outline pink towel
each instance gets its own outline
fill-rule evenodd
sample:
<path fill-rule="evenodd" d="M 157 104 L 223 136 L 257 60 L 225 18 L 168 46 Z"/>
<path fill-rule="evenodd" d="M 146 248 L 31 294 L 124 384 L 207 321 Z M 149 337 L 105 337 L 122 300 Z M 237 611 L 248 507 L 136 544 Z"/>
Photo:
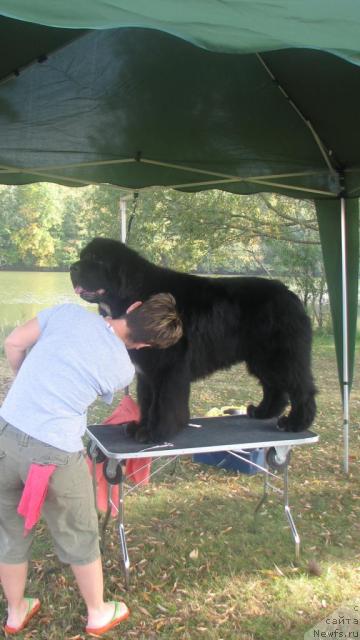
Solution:
<path fill-rule="evenodd" d="M 32 528 L 38 521 L 41 515 L 41 510 L 47 494 L 49 481 L 52 474 L 56 470 L 56 465 L 47 465 L 31 464 L 28 473 L 21 499 L 18 506 L 17 511 L 25 519 L 24 526 L 24 535 L 27 535 Z"/>
<path fill-rule="evenodd" d="M 138 422 L 140 421 L 140 408 L 130 395 L 125 395 L 109 417 L 105 419 L 103 424 L 120 424 L 133 421 Z"/>
<path fill-rule="evenodd" d="M 129 395 L 125 395 L 122 399 L 111 415 L 102 423 L 108 425 L 113 424 L 115 425 L 133 421 L 140 422 L 140 411 L 139 407 L 133 399 Z M 136 459 L 130 459 L 126 461 L 125 474 L 135 484 L 146 484 L 149 482 L 151 466 L 151 458 L 138 458 Z M 103 464 L 96 464 L 97 498 L 97 506 L 100 511 L 106 512 L 108 500 L 108 485 L 103 473 Z M 112 485 L 112 500 L 116 506 L 118 502 L 118 485 Z M 92 471 L 93 462 L 88 457 L 87 461 L 90 471 Z M 117 517 L 117 511 L 115 507 L 112 507 L 112 516 Z"/>

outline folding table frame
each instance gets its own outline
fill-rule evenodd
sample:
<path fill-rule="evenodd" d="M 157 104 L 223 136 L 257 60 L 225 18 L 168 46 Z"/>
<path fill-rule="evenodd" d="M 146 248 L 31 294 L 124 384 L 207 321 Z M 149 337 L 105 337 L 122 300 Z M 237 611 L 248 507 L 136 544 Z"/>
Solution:
<path fill-rule="evenodd" d="M 119 533 L 126 586 L 129 586 L 130 562 L 127 549 L 124 518 L 124 497 L 139 485 L 134 486 L 125 492 L 123 464 L 128 459 L 140 458 L 165 459 L 164 463 L 150 475 L 154 475 L 179 456 L 224 451 L 258 469 L 264 475 L 263 493 L 254 513 L 255 520 L 271 489 L 282 495 L 285 513 L 295 545 L 295 556 L 297 561 L 300 556 L 300 538 L 289 506 L 289 463 L 291 450 L 297 446 L 316 443 L 319 436 L 309 431 L 291 433 L 279 431 L 276 420 L 259 420 L 237 415 L 212 418 L 193 418 L 191 423 L 170 442 L 148 445 L 139 444 L 127 435 L 125 425 L 91 425 L 86 429 L 90 440 L 88 452 L 93 461 L 105 460 L 105 473 L 108 484 L 108 499 L 107 510 L 102 528 L 102 541 L 104 542 L 106 528 L 113 506 L 117 509 Z M 264 467 L 248 459 L 247 454 L 253 449 L 265 449 L 265 462 Z M 119 485 L 118 502 L 115 506 L 112 497 L 112 485 Z M 94 463 L 93 468 L 94 491 L 96 492 L 96 471 Z M 282 480 L 283 484 L 281 489 L 272 482 Z"/>

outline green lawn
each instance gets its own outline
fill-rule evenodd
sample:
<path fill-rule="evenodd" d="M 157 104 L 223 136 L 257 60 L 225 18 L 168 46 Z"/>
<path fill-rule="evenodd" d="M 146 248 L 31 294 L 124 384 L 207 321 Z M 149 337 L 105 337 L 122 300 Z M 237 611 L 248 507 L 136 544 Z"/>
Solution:
<path fill-rule="evenodd" d="M 125 591 L 121 566 L 118 538 L 115 523 L 110 526 L 104 558 L 107 598 L 125 598 L 132 612 L 129 620 L 105 637 L 144 640 L 163 638 L 167 640 L 300 640 L 307 630 L 343 603 L 352 604 L 360 593 L 360 493 L 359 489 L 360 431 L 360 384 L 355 378 L 351 404 L 350 476 L 345 477 L 342 472 L 342 428 L 341 405 L 332 341 L 323 337 L 315 340 L 314 369 L 318 390 L 318 415 L 313 428 L 320 436 L 320 443 L 293 451 L 291 466 L 291 503 L 295 520 L 302 540 L 301 562 L 297 567 L 294 563 L 294 544 L 276 493 L 260 513 L 257 532 L 253 532 L 253 512 L 262 490 L 262 477 L 233 474 L 194 464 L 184 457 L 173 473 L 163 470 L 147 487 L 131 493 L 125 501 L 129 551 L 132 564 L 130 591 Z M 52 640 L 80 640 L 85 637 L 83 631 L 85 610 L 69 571 L 57 562 L 44 526 L 40 525 L 33 555 L 28 594 L 40 596 L 43 601 L 42 613 L 21 637 Z M 260 391 L 255 383 L 240 366 L 192 386 L 192 415 L 202 415 L 211 408 L 257 400 Z M 90 412 L 89 422 L 99 422 L 110 411 L 98 402 Z M 10 380 L 2 360 L 0 369 L 3 396 Z M 3 600 L 0 607 L 5 616 Z"/>

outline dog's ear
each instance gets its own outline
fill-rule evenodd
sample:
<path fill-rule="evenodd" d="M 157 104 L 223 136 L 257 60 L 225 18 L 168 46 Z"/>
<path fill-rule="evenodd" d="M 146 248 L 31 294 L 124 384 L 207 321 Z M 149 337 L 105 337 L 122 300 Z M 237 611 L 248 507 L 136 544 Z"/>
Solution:
<path fill-rule="evenodd" d="M 143 304 L 142 301 L 136 301 L 129 306 L 126 311 L 126 314 L 130 313 Z"/>

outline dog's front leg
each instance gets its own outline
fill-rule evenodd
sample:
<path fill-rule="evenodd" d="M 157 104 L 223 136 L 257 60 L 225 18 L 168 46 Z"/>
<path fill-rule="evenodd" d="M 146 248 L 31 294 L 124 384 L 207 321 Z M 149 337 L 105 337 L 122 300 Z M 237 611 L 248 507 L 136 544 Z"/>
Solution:
<path fill-rule="evenodd" d="M 140 408 L 140 423 L 138 424 L 134 422 L 128 424 L 126 433 L 140 442 L 150 442 L 151 438 L 150 430 L 148 426 L 150 422 L 150 418 L 153 412 L 152 410 L 154 399 L 154 392 L 151 383 L 143 373 L 137 373 L 137 401 Z"/>
<path fill-rule="evenodd" d="M 155 387 L 154 408 L 156 417 L 151 425 L 151 429 L 153 440 L 158 442 L 163 441 L 171 441 L 176 434 L 186 427 L 189 421 L 189 416 L 190 376 L 185 365 L 182 367 L 178 365 L 171 370 L 168 370 L 166 376 L 162 377 L 161 385 Z"/>
<path fill-rule="evenodd" d="M 157 372 L 151 380 L 140 374 L 138 378 L 138 399 L 141 411 L 141 422 L 134 435 L 138 442 L 161 442 L 168 441 L 186 426 L 189 420 L 190 375 L 186 363 L 178 363 L 164 372 Z"/>

